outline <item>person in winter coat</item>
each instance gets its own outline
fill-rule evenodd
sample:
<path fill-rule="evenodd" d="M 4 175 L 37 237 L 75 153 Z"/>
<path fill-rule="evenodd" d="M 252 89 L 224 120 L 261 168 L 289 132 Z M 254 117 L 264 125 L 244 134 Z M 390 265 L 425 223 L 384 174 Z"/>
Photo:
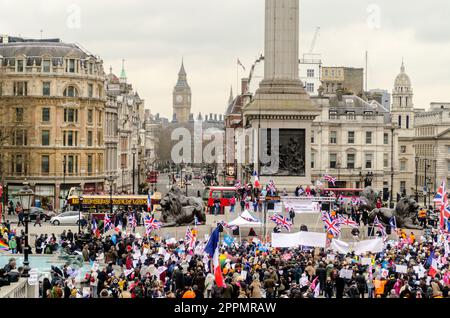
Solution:
<path fill-rule="evenodd" d="M 331 281 L 331 277 L 327 277 L 324 289 L 325 295 L 325 297 L 331 299 L 333 296 L 334 284 L 332 280 Z"/>
<path fill-rule="evenodd" d="M 215 276 L 211 273 L 208 273 L 208 274 L 205 279 L 205 298 L 211 298 L 211 295 L 212 289 L 214 285 L 215 280 Z"/>
<path fill-rule="evenodd" d="M 257 279 L 255 280 L 253 280 L 249 287 L 250 291 L 250 298 L 262 298 L 261 288 L 261 284 L 259 280 Z"/>
<path fill-rule="evenodd" d="M 359 272 L 355 279 L 356 282 L 359 295 L 360 298 L 366 298 L 364 297 L 367 287 L 366 279 L 362 272 Z"/>

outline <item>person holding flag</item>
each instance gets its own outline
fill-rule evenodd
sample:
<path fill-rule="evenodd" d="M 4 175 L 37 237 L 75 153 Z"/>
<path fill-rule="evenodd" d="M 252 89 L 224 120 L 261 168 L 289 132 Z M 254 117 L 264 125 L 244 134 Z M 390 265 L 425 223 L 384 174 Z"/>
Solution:
<path fill-rule="evenodd" d="M 195 230 L 191 230 L 190 227 L 187 227 L 186 232 L 185 239 L 185 243 L 188 251 L 194 250 L 196 243 L 196 232 Z"/>
<path fill-rule="evenodd" d="M 105 212 L 104 221 L 104 228 L 103 226 L 104 233 L 112 228 L 112 222 L 110 218 L 109 217 L 108 213 Z"/>
<path fill-rule="evenodd" d="M 212 271 L 214 275 L 216 283 L 218 287 L 227 288 L 223 278 L 219 258 L 219 250 L 220 232 L 224 230 L 221 225 L 218 225 L 211 235 L 203 251 L 212 259 L 213 266 Z"/>
<path fill-rule="evenodd" d="M 254 188 L 260 188 L 261 185 L 260 185 L 258 173 L 255 170 L 253 173 L 254 184 L 253 182 L 254 186 Z"/>

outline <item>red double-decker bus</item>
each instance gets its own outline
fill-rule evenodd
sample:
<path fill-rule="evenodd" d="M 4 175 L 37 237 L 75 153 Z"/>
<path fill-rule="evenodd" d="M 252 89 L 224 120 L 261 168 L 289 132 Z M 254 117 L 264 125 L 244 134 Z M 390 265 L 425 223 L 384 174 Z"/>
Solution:
<path fill-rule="evenodd" d="M 147 178 L 147 183 L 156 184 L 158 180 L 158 178 L 159 172 L 157 171 L 150 171 L 149 173 L 148 171 Z"/>

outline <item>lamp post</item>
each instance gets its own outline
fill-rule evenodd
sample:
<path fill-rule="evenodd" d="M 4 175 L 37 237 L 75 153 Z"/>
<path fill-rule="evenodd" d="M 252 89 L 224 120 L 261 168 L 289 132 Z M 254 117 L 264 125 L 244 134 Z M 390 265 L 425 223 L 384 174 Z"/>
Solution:
<path fill-rule="evenodd" d="M 81 194 L 79 197 L 79 211 L 78 228 L 78 233 L 80 236 L 81 232 L 81 214 L 83 207 L 83 197 Z"/>
<path fill-rule="evenodd" d="M 136 153 L 136 149 L 135 145 L 132 149 L 133 158 L 133 162 L 132 179 L 132 193 L 135 194 L 136 194 L 135 191 L 135 157 Z"/>
<path fill-rule="evenodd" d="M 390 208 L 393 208 L 393 194 L 394 174 L 394 137 L 395 125 L 396 124 L 392 123 L 390 128 L 391 130 L 391 178 L 390 197 L 390 202 L 389 204 Z"/>
<path fill-rule="evenodd" d="M 428 177 L 427 183 L 428 185 L 428 204 L 430 207 L 431 203 L 431 183 L 432 185 L 431 181 L 431 177 Z"/>
<path fill-rule="evenodd" d="M 416 202 L 420 201 L 418 199 L 418 169 L 419 161 L 419 157 L 415 157 L 415 161 L 416 167 L 415 165 L 416 170 L 415 177 L 415 200 Z"/>
<path fill-rule="evenodd" d="M 22 208 L 24 212 L 25 220 L 25 241 L 24 256 L 24 260 L 23 264 L 24 266 L 23 277 L 28 277 L 29 275 L 28 273 L 30 269 L 29 264 L 29 257 L 28 259 L 29 252 L 28 235 L 28 231 L 29 213 L 32 203 L 32 199 L 34 195 L 33 190 L 29 186 L 26 180 L 23 184 L 23 188 L 16 194 L 19 198 Z"/>
<path fill-rule="evenodd" d="M 109 181 L 110 185 L 110 213 L 112 216 L 113 212 L 113 202 L 112 198 L 113 192 L 113 183 L 115 179 L 115 177 L 111 175 L 109 177 L 108 175 L 107 181 Z"/>
<path fill-rule="evenodd" d="M 425 172 L 424 173 L 424 186 L 425 188 L 423 189 L 427 191 L 425 192 L 424 193 L 424 207 L 428 206 L 427 205 L 426 202 L 428 189 L 427 188 L 427 169 L 429 166 L 427 163 L 427 159 L 424 159 Z"/>

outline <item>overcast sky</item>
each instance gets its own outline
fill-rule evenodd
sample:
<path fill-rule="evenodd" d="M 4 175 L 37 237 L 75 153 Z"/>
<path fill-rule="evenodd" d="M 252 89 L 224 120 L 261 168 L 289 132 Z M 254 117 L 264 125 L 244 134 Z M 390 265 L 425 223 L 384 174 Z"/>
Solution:
<path fill-rule="evenodd" d="M 77 42 L 91 52 L 102 57 L 106 72 L 112 65 L 114 73 L 119 74 L 122 58 L 126 59 L 126 69 L 129 80 L 146 101 L 146 107 L 169 118 L 172 113 L 172 91 L 177 79 L 177 73 L 183 56 L 193 96 L 192 112 L 197 113 L 224 112 L 231 84 L 236 92 L 237 72 L 236 61 L 238 57 L 248 70 L 257 56 L 264 52 L 264 0 L 84 0 L 0 0 L 0 33 L 39 38 L 41 28 L 45 37 L 57 37 L 66 42 Z M 321 54 L 324 65 L 363 67 L 365 50 L 369 50 L 369 88 L 380 88 L 392 90 L 395 76 L 399 73 L 402 57 L 412 81 L 415 94 L 415 107 L 427 108 L 432 101 L 450 101 L 450 2 L 446 0 L 419 1 L 393 0 L 368 1 L 364 0 L 300 0 L 301 52 L 308 52 L 317 25 L 321 28 L 314 51 Z M 248 75 L 241 70 L 238 77 Z"/>

